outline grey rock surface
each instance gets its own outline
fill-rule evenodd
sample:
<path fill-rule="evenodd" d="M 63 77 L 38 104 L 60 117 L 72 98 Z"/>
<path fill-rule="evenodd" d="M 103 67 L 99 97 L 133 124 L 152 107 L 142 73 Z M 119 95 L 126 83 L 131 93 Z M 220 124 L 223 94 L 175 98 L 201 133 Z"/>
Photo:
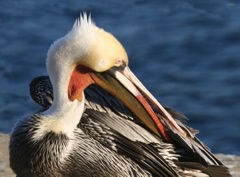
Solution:
<path fill-rule="evenodd" d="M 9 153 L 8 149 L 9 139 L 9 135 L 0 133 L 0 176 L 3 177 L 11 177 L 15 176 L 11 169 L 9 165 Z"/>

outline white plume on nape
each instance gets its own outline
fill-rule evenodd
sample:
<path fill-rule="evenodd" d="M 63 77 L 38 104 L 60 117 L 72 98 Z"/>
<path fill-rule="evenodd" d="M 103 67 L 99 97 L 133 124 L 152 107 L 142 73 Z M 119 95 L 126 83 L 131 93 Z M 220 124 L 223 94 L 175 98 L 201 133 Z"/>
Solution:
<path fill-rule="evenodd" d="M 73 28 L 78 28 L 82 27 L 82 28 L 91 26 L 95 26 L 95 25 L 92 19 L 91 18 L 91 14 L 87 15 L 87 14 L 86 12 L 82 12 L 81 14 L 80 12 L 80 17 L 77 19 L 76 20 L 73 26 Z"/>

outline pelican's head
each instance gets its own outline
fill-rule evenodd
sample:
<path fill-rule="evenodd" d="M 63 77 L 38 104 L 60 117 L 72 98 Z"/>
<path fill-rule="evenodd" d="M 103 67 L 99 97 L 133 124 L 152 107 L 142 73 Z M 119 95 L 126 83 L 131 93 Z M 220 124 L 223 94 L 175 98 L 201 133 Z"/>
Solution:
<path fill-rule="evenodd" d="M 54 58 L 53 62 L 55 63 L 60 61 L 62 62 L 66 62 L 70 63 L 74 66 L 78 65 L 82 65 L 91 69 L 97 72 L 102 72 L 107 70 L 113 66 L 118 66 L 122 63 L 119 62 L 122 61 L 128 64 L 128 58 L 127 54 L 125 50 L 119 41 L 111 34 L 96 26 L 92 21 L 90 17 L 88 18 L 86 14 L 82 14 L 84 15 L 77 19 L 71 31 L 65 36 L 55 41 L 49 50 L 48 55 L 48 59 L 52 59 Z"/>
<path fill-rule="evenodd" d="M 66 36 L 59 39 L 51 46 L 48 53 L 47 64 L 49 75 L 54 87 L 61 87 L 61 85 L 67 84 L 67 92 L 69 101 L 77 100 L 81 101 L 83 97 L 83 90 L 91 84 L 97 84 L 121 101 L 148 127 L 156 134 L 170 140 L 164 128 L 152 109 L 148 102 L 155 106 L 168 121 L 179 131 L 184 134 L 181 128 L 176 123 L 171 116 L 151 94 L 147 90 L 130 70 L 128 66 L 128 57 L 126 51 L 118 40 L 111 34 L 96 26 L 86 14 L 84 14 L 75 23 L 71 31 Z M 66 93 L 63 89 L 62 94 Z M 147 97 L 148 101 L 143 97 Z M 60 78 L 66 78 L 63 80 Z"/>

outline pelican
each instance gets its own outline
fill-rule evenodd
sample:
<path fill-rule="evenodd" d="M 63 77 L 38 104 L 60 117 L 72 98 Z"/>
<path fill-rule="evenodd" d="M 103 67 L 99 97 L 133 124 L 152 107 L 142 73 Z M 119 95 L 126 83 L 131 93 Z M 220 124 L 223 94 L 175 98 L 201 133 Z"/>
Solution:
<path fill-rule="evenodd" d="M 31 95 L 36 102 L 43 106 L 44 110 L 28 116 L 19 120 L 13 129 L 10 139 L 10 166 L 18 177 L 74 177 L 78 176 L 85 177 L 92 177 L 96 176 L 103 177 L 113 176 L 120 177 L 137 177 L 164 176 L 168 177 L 181 176 L 187 177 L 201 176 L 226 177 L 231 176 L 228 170 L 195 135 L 196 131 L 182 123 L 182 115 L 172 109 L 164 108 L 143 85 L 131 71 L 128 65 L 128 56 L 120 42 L 111 34 L 96 26 L 88 16 L 84 13 L 75 23 L 67 35 L 55 41 L 48 51 L 46 64 L 49 77 L 41 77 L 34 80 L 30 86 Z"/>

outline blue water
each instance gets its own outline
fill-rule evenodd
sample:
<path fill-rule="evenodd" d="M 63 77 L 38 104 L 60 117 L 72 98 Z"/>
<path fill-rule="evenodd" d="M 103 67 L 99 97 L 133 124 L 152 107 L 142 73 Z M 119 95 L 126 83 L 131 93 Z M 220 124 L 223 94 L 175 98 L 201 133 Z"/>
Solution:
<path fill-rule="evenodd" d="M 115 35 L 123 44 L 129 55 L 131 69 L 161 103 L 174 108 L 182 112 L 190 118 L 189 125 L 200 130 L 199 138 L 212 149 L 213 153 L 221 153 L 240 154 L 240 3 L 235 0 L 170 0 L 154 0 L 150 1 L 138 0 L 112 0 L 102 1 L 96 0 L 87 2 L 76 0 L 51 1 L 47 0 L 36 1 L 28 0 L 0 0 L 0 82 L 1 86 L 0 95 L 0 132 L 9 133 L 17 119 L 32 113 L 40 108 L 29 97 L 28 85 L 33 77 L 46 74 L 45 63 L 46 54 L 49 47 L 54 40 L 66 34 L 71 28 L 75 20 L 82 11 L 90 12 L 96 24 Z"/>

